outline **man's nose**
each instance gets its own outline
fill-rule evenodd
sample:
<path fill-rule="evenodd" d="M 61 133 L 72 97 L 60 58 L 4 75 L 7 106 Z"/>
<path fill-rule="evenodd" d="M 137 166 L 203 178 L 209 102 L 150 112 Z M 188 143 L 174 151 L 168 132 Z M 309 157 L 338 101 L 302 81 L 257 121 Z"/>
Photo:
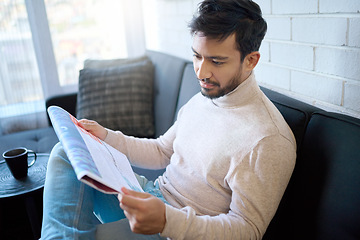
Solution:
<path fill-rule="evenodd" d="M 196 71 L 196 76 L 197 74 L 198 79 L 202 79 L 211 78 L 212 75 L 211 70 L 207 63 L 205 62 L 207 61 L 202 61 L 198 63 L 198 67 Z"/>

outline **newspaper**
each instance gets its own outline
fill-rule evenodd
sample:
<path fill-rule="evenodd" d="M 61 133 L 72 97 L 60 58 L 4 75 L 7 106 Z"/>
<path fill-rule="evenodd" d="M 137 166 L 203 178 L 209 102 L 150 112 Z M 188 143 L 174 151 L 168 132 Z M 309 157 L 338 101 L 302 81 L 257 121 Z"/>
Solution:
<path fill-rule="evenodd" d="M 100 191 L 105 193 L 112 194 L 120 193 L 122 187 L 130 188 L 136 191 L 143 191 L 137 180 L 129 162 L 125 155 L 111 146 L 85 130 L 79 124 L 78 120 L 62 108 L 55 106 L 48 107 L 49 116 L 55 131 L 70 161 L 79 180 Z"/>

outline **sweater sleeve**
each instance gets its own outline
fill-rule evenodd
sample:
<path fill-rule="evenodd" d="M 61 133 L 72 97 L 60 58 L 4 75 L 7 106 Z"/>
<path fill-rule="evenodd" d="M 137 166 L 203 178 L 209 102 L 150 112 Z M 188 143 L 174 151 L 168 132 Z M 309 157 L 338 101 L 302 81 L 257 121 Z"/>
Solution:
<path fill-rule="evenodd" d="M 245 156 L 235 159 L 233 168 L 230 170 L 226 180 L 231 190 L 231 201 L 228 212 L 214 216 L 204 215 L 197 215 L 193 208 L 189 206 L 179 209 L 166 205 L 166 224 L 164 230 L 160 235 L 173 239 L 215 239 L 219 240 L 224 239 L 262 239 L 267 227 L 275 213 L 289 180 L 294 167 L 296 154 L 295 145 L 282 136 L 276 136 L 274 137 L 268 137 L 262 140 Z"/>
<path fill-rule="evenodd" d="M 107 129 L 108 135 L 104 141 L 127 156 L 132 165 L 143 168 L 152 169 L 160 169 L 164 168 L 169 164 L 171 155 L 173 154 L 173 150 L 172 146 L 175 138 L 175 132 L 176 124 L 174 124 L 165 134 L 156 139 L 138 138 L 124 135 L 121 131 L 114 131 Z"/>

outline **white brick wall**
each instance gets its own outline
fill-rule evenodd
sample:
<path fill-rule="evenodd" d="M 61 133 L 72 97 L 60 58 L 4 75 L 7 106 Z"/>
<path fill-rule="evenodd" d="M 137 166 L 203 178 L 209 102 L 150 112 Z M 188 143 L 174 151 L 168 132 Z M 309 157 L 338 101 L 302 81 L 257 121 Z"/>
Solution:
<path fill-rule="evenodd" d="M 263 57 L 256 69 L 256 74 L 260 84 L 324 109 L 331 111 L 340 112 L 360 118 L 360 0 L 352 0 L 339 1 L 333 0 L 310 0 L 306 1 L 290 0 L 286 1 L 278 0 L 272 0 L 270 10 L 263 13 L 268 25 L 268 31 L 260 51 Z M 285 77 L 282 81 L 276 78 L 280 76 Z M 263 1 L 257 1 L 261 7 Z M 290 71 L 289 75 L 283 73 Z"/>
<path fill-rule="evenodd" d="M 345 108 L 352 109 L 357 112 L 360 112 L 360 103 L 359 99 L 360 85 L 357 83 L 346 82 L 345 84 L 344 95 L 344 104 L 343 104 Z"/>
<path fill-rule="evenodd" d="M 277 17 L 268 18 L 266 19 L 268 27 L 268 31 L 267 32 L 266 37 L 270 39 L 287 40 L 291 40 L 291 19 L 288 17 L 277 16 Z"/>
<path fill-rule="evenodd" d="M 348 45 L 351 46 L 360 48 L 360 18 L 354 18 L 349 20 L 349 30 Z"/>
<path fill-rule="evenodd" d="M 266 84 L 275 88 L 285 90 L 290 89 L 291 70 L 283 67 L 279 65 L 271 64 L 263 64 L 261 70 L 256 72 L 256 77 L 258 81 L 262 79 L 266 79 Z"/>
<path fill-rule="evenodd" d="M 314 67 L 314 49 L 312 46 L 300 44 L 295 44 L 291 42 L 278 42 L 274 41 L 270 43 L 270 56 L 271 62 L 282 65 L 295 68 L 299 68 L 300 65 L 303 70 L 312 70 Z"/>
<path fill-rule="evenodd" d="M 331 78 L 325 75 L 315 74 L 311 72 L 306 72 L 293 70 L 291 73 L 291 88 L 290 86 L 291 91 L 296 92 L 308 97 L 312 97 L 316 96 L 316 99 L 322 101 L 327 102 L 331 104 L 340 105 L 342 100 L 342 86 L 343 82 L 341 79 Z"/>
<path fill-rule="evenodd" d="M 315 71 L 332 75 L 343 77 L 360 81 L 360 49 L 341 47 L 318 47 L 315 51 L 316 58 L 315 65 Z"/>
<path fill-rule="evenodd" d="M 268 31 L 260 49 L 261 59 L 255 71 L 259 84 L 299 99 L 326 110 L 340 112 L 360 118 L 360 0 L 266 0 L 254 0 L 262 8 L 264 16 L 268 24 Z M 143 0 L 145 16 L 145 25 L 148 48 L 169 53 L 191 60 L 191 37 L 188 31 L 187 25 L 200 0 Z"/>
<path fill-rule="evenodd" d="M 347 35 L 347 17 L 324 17 L 316 16 L 312 17 L 307 15 L 303 17 L 293 17 L 291 21 L 292 23 L 292 41 L 297 42 L 301 42 L 321 44 L 330 45 L 335 45 L 339 46 L 346 45 Z"/>
<path fill-rule="evenodd" d="M 316 13 L 318 8 L 318 4 L 316 0 L 272 0 L 272 13 L 275 14 L 282 14 L 284 13 L 289 14 L 293 14 L 306 13 L 304 14 L 311 13 Z M 256 0 L 253 2 L 257 2 Z"/>
<path fill-rule="evenodd" d="M 319 12 L 322 13 L 355 13 L 360 11 L 360 1 L 356 0 L 340 0 L 342 1 L 336 0 L 319 0 Z"/>

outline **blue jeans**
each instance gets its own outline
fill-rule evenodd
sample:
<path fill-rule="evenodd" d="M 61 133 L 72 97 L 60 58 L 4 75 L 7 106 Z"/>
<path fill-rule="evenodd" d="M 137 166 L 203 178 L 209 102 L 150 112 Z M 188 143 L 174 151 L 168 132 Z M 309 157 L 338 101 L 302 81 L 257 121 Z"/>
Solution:
<path fill-rule="evenodd" d="M 130 229 L 129 224 L 120 206 L 116 195 L 104 194 L 79 181 L 61 145 L 57 144 L 51 152 L 48 164 L 44 192 L 43 223 L 42 228 L 41 239 L 84 239 L 88 240 L 95 239 L 164 239 L 157 234 L 153 235 L 144 235 L 132 233 Z M 159 189 L 151 182 L 142 177 L 137 176 L 140 184 L 144 190 L 156 196 L 165 201 Z"/>

